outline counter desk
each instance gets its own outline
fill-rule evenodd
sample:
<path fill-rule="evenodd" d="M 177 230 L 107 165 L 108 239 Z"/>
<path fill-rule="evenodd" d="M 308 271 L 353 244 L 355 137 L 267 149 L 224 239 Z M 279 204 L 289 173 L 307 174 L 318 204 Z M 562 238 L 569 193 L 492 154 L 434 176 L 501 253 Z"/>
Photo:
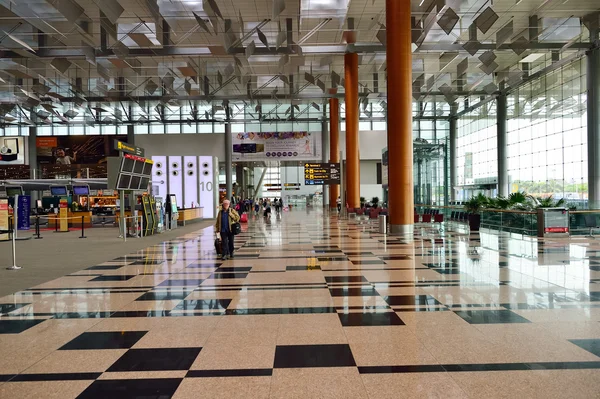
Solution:
<path fill-rule="evenodd" d="M 199 207 L 195 208 L 179 209 L 178 212 L 178 225 L 184 226 L 188 223 L 191 223 L 201 221 L 203 218 L 203 207 Z"/>

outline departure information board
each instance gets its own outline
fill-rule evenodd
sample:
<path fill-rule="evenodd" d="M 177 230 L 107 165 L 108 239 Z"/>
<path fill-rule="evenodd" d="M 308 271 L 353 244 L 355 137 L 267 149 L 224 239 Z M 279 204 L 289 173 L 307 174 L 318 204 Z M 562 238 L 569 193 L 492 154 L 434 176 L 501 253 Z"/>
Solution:
<path fill-rule="evenodd" d="M 305 185 L 319 185 L 340 184 L 340 163 L 305 163 L 304 167 Z"/>

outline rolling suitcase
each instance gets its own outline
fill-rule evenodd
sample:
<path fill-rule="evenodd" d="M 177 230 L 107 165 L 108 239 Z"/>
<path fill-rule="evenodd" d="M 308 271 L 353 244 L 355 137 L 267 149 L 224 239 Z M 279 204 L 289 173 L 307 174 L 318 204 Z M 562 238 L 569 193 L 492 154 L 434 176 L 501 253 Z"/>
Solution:
<path fill-rule="evenodd" d="M 222 255 L 222 242 L 221 238 L 217 235 L 215 239 L 215 243 L 214 244 L 217 255 Z"/>
<path fill-rule="evenodd" d="M 243 213 L 240 217 L 240 223 L 247 223 L 248 221 L 248 215 L 245 213 Z"/>

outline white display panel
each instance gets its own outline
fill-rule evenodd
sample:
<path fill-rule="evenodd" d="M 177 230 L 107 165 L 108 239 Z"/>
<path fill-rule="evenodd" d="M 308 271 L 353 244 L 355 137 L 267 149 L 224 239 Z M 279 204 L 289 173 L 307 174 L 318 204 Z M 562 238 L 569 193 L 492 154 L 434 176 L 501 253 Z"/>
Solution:
<path fill-rule="evenodd" d="M 215 188 L 215 175 L 214 171 L 215 161 L 216 158 L 209 156 L 199 156 L 199 183 L 198 188 L 200 196 L 200 206 L 204 208 L 203 213 L 204 217 L 210 219 L 214 218 L 216 214 L 216 209 L 215 192 L 218 192 L 218 184 Z"/>
<path fill-rule="evenodd" d="M 152 159 L 154 161 L 154 165 L 152 173 L 152 180 L 151 185 L 157 187 L 158 187 L 158 192 L 155 193 L 155 196 L 162 197 L 164 202 L 168 193 L 167 186 L 168 175 L 167 168 L 167 156 L 153 156 Z"/>
<path fill-rule="evenodd" d="M 174 194 L 176 197 L 178 207 L 183 207 L 183 181 L 182 156 L 170 156 L 167 158 L 168 164 L 168 194 Z"/>
<path fill-rule="evenodd" d="M 183 156 L 183 176 L 184 185 L 183 183 L 184 199 L 184 208 L 199 207 L 198 182 L 198 156 Z"/>

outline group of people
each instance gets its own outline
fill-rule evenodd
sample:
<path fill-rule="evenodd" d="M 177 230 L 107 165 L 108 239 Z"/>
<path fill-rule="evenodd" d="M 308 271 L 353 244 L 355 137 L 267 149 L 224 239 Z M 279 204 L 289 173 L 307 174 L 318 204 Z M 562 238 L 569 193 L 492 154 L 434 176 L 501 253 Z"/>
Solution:
<path fill-rule="evenodd" d="M 221 237 L 221 251 L 222 249 L 221 259 L 225 260 L 234 258 L 234 237 L 232 225 L 240 222 L 240 213 L 250 212 L 253 205 L 256 217 L 259 213 L 262 205 L 263 215 L 266 221 L 270 221 L 271 215 L 271 206 L 273 206 L 277 215 L 279 215 L 283 209 L 283 203 L 281 198 L 276 198 L 272 201 L 267 198 L 262 198 L 257 201 L 249 200 L 241 200 L 240 198 L 232 209 L 231 205 L 232 201 L 225 199 L 218 213 L 215 224 L 215 232 Z M 232 197 L 233 201 L 236 198 Z"/>

